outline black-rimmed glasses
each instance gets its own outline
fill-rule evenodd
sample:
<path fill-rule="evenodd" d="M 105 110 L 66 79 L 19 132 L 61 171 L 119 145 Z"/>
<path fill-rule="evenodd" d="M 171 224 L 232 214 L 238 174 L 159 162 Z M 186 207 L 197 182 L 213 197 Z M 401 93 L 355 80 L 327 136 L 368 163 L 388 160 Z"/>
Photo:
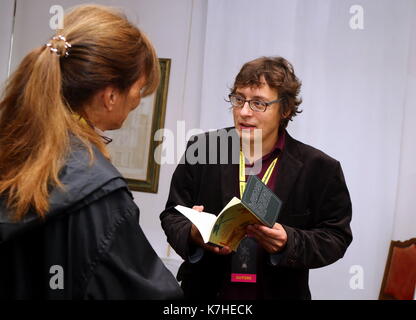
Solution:
<path fill-rule="evenodd" d="M 246 104 L 244 103 L 248 102 L 250 109 L 257 112 L 265 112 L 266 110 L 271 104 L 276 103 L 282 100 L 281 98 L 268 102 L 263 101 L 259 100 L 248 100 L 243 98 L 242 96 L 234 94 L 230 94 L 229 97 L 229 101 L 232 105 L 232 106 L 237 108 L 241 108 Z"/>

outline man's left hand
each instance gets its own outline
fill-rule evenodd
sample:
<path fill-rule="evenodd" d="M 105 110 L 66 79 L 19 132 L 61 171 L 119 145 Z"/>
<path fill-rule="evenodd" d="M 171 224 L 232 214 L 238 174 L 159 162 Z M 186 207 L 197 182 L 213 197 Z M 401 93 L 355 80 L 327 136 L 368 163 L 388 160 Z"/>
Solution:
<path fill-rule="evenodd" d="M 275 223 L 272 228 L 262 225 L 256 224 L 247 226 L 247 235 L 255 238 L 259 244 L 261 246 L 269 253 L 276 253 L 280 251 L 285 247 L 287 240 L 287 234 L 285 230 L 281 224 Z"/>

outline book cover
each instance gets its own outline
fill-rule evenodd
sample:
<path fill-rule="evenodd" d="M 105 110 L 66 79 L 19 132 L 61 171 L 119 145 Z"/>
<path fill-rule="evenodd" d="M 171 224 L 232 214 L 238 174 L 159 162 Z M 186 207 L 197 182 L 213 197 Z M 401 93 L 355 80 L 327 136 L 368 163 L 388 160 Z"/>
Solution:
<path fill-rule="evenodd" d="M 257 176 L 253 175 L 248 178 L 245 190 L 243 194 L 242 201 L 243 205 L 253 214 L 265 225 L 271 228 L 276 221 L 281 208 L 282 202 L 273 191 L 268 188 Z"/>

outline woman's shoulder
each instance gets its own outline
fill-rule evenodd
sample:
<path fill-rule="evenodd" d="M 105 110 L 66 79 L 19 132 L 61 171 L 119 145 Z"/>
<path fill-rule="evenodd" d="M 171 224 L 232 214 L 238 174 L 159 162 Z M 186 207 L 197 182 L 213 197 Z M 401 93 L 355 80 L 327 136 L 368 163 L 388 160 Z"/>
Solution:
<path fill-rule="evenodd" d="M 62 184 L 63 188 L 57 186 L 52 189 L 50 196 L 50 213 L 57 211 L 63 211 L 75 205 L 91 195 L 96 194 L 102 196 L 122 188 L 128 190 L 127 183 L 120 173 L 111 163 L 108 159 L 104 157 L 98 149 L 94 147 L 92 149 L 92 154 L 90 154 L 86 147 L 77 144 L 72 147 L 67 157 L 59 177 Z"/>

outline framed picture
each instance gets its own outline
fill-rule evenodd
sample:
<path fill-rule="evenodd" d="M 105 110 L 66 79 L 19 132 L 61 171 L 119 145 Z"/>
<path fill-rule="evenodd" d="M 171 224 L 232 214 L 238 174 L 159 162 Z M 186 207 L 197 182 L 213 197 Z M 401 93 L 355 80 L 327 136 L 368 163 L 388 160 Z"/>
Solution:
<path fill-rule="evenodd" d="M 155 93 L 142 99 L 138 108 L 131 112 L 126 120 L 121 129 L 106 133 L 113 141 L 108 146 L 112 162 L 127 180 L 131 190 L 146 192 L 157 193 L 159 180 L 160 162 L 155 160 L 155 150 L 161 141 L 155 141 L 154 136 L 156 131 L 164 127 L 171 59 L 159 58 L 161 78 L 159 86 Z"/>

